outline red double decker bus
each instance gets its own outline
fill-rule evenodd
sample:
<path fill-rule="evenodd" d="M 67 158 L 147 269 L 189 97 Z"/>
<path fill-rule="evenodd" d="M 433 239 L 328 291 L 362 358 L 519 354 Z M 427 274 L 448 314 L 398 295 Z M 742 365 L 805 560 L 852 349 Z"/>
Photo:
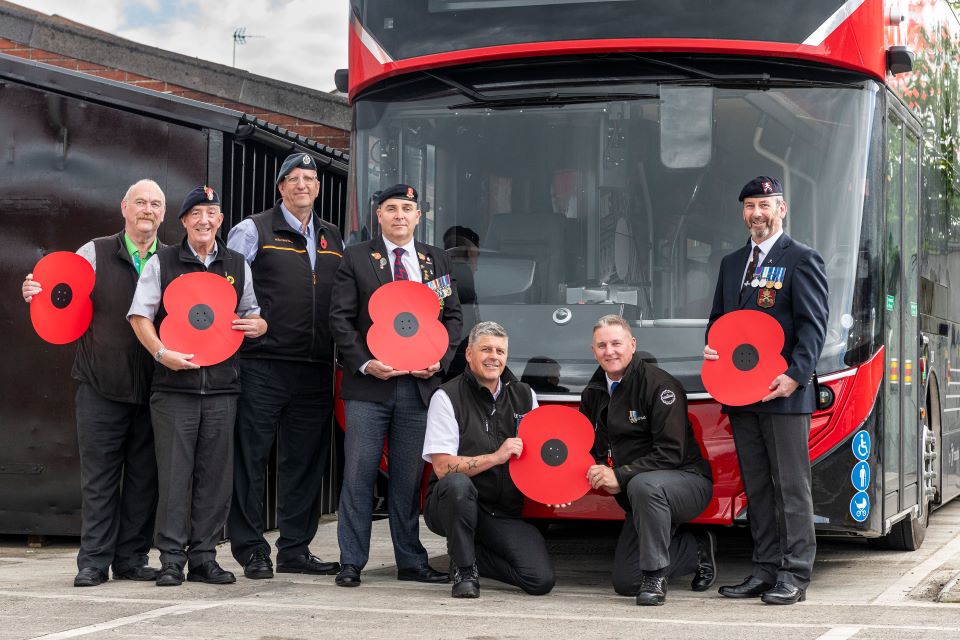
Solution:
<path fill-rule="evenodd" d="M 575 404 L 596 365 L 589 348 L 591 326 L 602 314 L 619 313 L 633 325 L 639 352 L 681 380 L 688 394 L 691 422 L 715 473 L 714 497 L 697 522 L 730 526 L 749 517 L 728 420 L 706 392 L 699 376 L 704 333 L 721 257 L 746 242 L 736 195 L 741 185 L 758 173 L 781 176 L 790 210 L 784 225 L 789 234 L 823 253 L 830 287 L 827 341 L 818 365 L 819 409 L 813 417 L 810 439 L 816 524 L 821 533 L 862 535 L 882 546 L 910 549 L 921 545 L 930 510 L 960 493 L 960 293 L 952 293 L 952 274 L 960 272 L 960 174 L 958 170 L 960 27 L 944 1 L 790 0 L 661 3 L 639 0 L 351 0 L 350 69 L 337 80 L 348 91 L 354 113 L 347 242 L 377 234 L 372 194 L 397 181 L 419 185 L 423 212 L 418 238 L 449 249 L 468 327 L 480 319 L 500 321 L 511 334 L 509 367 L 536 389 L 542 402 Z M 593 492 L 562 512 L 529 502 L 525 514 L 532 518 L 622 518 L 613 500 Z"/>

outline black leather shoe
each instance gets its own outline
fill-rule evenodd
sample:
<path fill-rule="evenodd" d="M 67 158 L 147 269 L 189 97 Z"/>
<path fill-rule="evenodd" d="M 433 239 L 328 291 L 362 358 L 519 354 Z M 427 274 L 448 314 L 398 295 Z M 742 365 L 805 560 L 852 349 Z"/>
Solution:
<path fill-rule="evenodd" d="M 718 591 L 720 595 L 730 598 L 751 598 L 760 596 L 767 591 L 773 588 L 773 585 L 753 576 L 749 576 L 740 585 L 721 586 Z"/>
<path fill-rule="evenodd" d="M 467 567 L 458 567 L 454 570 L 453 575 L 452 597 L 457 598 L 478 598 L 480 589 L 479 578 L 476 562 L 472 565 Z"/>
<path fill-rule="evenodd" d="M 258 549 L 252 553 L 251 557 L 244 566 L 244 576 L 250 579 L 272 579 L 274 576 L 273 565 L 268 555 Z"/>
<path fill-rule="evenodd" d="M 182 569 L 174 563 L 164 563 L 161 568 L 156 581 L 156 586 L 180 586 L 185 578 Z"/>
<path fill-rule="evenodd" d="M 806 600 L 805 589 L 784 582 L 778 581 L 774 587 L 762 594 L 761 599 L 765 604 L 788 605 Z"/>
<path fill-rule="evenodd" d="M 437 571 L 428 565 L 425 565 L 420 567 L 404 569 L 399 569 L 397 579 L 403 581 L 414 581 L 426 583 L 445 583 L 449 581 L 449 574 L 444 572 Z"/>
<path fill-rule="evenodd" d="M 155 581 L 159 574 L 159 570 L 146 565 L 137 567 L 133 567 L 120 570 L 113 569 L 113 579 L 118 580 L 149 581 Z"/>
<path fill-rule="evenodd" d="M 229 584 L 237 582 L 234 574 L 221 568 L 215 560 L 210 560 L 197 567 L 191 568 L 187 576 L 187 580 L 193 582 L 201 582 L 209 584 Z"/>
<path fill-rule="evenodd" d="M 323 575 L 332 575 L 337 574 L 340 570 L 340 565 L 336 562 L 325 562 L 310 553 L 307 553 L 282 563 L 278 561 L 276 572 L 281 573 L 293 573 Z"/>
<path fill-rule="evenodd" d="M 104 572 L 94 567 L 86 567 L 79 570 L 74 580 L 74 587 L 84 587 L 97 586 L 105 582 L 109 579 L 108 575 Z"/>
<path fill-rule="evenodd" d="M 360 568 L 354 565 L 348 564 L 343 564 L 335 580 L 336 585 L 343 587 L 354 587 L 359 586 L 361 582 L 360 573 Z"/>
<path fill-rule="evenodd" d="M 655 576 L 644 573 L 642 577 L 640 589 L 636 597 L 636 604 L 642 606 L 659 606 L 664 604 L 667 588 L 667 578 L 664 576 Z"/>
<path fill-rule="evenodd" d="M 700 592 L 705 591 L 711 587 L 716 580 L 716 566 L 715 561 L 716 539 L 712 531 L 707 531 L 696 534 L 699 561 L 697 569 L 691 583 L 691 589 L 696 592 Z"/>

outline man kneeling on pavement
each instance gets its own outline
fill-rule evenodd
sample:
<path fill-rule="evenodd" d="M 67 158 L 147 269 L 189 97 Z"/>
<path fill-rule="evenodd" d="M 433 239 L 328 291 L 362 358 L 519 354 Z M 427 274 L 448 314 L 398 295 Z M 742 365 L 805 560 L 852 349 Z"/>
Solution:
<path fill-rule="evenodd" d="M 694 591 L 706 591 L 715 581 L 714 540 L 712 532 L 678 532 L 678 526 L 698 516 L 707 507 L 712 495 L 713 485 L 710 464 L 703 458 L 687 415 L 687 403 L 683 387 L 673 376 L 635 356 L 636 342 L 628 322 L 616 314 L 601 317 L 593 327 L 592 350 L 600 366 L 582 393 L 580 411 L 590 419 L 597 431 L 593 455 L 598 463 L 590 467 L 586 475 L 593 488 L 613 495 L 627 514 L 615 551 L 613 585 L 617 594 L 635 596 L 638 605 L 663 605 L 669 577 L 695 574 L 691 586 Z"/>
<path fill-rule="evenodd" d="M 508 337 L 503 327 L 494 322 L 479 322 L 470 332 L 466 351 L 467 371 L 442 385 L 432 396 L 428 409 L 423 458 L 434 466 L 424 509 L 424 519 L 430 530 L 446 539 L 452 567 L 452 597 L 473 598 L 479 597 L 479 575 L 520 587 L 527 594 L 542 595 L 551 591 L 555 583 L 554 573 L 543 536 L 535 527 L 520 519 L 524 498 L 511 479 L 507 463 L 522 452 L 523 442 L 516 437 L 518 424 L 523 415 L 537 407 L 536 397 L 529 386 L 520 382 L 506 369 Z"/>

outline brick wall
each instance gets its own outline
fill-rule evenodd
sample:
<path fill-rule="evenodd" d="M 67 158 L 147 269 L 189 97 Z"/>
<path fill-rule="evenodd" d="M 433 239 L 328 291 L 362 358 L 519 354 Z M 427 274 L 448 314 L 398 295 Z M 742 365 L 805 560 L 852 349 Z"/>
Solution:
<path fill-rule="evenodd" d="M 112 68 L 97 64 L 30 47 L 0 37 L 0 53 L 37 61 L 167 94 L 186 98 L 239 111 L 282 127 L 333 148 L 344 150 L 349 150 L 349 132 L 284 114 L 264 110 L 256 106 L 233 102 L 205 93 L 180 87 L 176 85 L 131 73 L 118 68 Z"/>

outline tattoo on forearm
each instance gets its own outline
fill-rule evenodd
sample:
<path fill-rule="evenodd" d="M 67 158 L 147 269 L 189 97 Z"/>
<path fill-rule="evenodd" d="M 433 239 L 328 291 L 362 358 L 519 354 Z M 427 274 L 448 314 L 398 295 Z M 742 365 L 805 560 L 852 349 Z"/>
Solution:
<path fill-rule="evenodd" d="M 455 473 L 459 472 L 460 468 L 460 464 L 459 462 L 457 463 L 448 463 L 447 468 L 447 473 Z"/>
<path fill-rule="evenodd" d="M 468 470 L 472 470 L 477 468 L 479 464 L 479 458 L 471 458 L 466 461 Z"/>

